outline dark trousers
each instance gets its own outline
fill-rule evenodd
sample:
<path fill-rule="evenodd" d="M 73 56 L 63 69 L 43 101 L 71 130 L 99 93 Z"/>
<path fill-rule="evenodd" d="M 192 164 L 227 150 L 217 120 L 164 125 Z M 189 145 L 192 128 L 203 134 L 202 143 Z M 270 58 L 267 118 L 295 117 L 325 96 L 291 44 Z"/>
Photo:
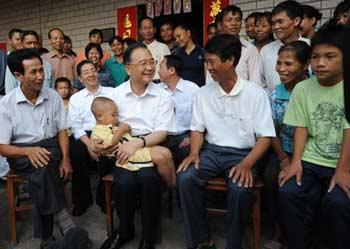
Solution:
<path fill-rule="evenodd" d="M 159 222 L 160 214 L 161 181 L 161 180 L 155 167 L 142 168 L 137 171 L 130 171 L 126 169 L 118 167 L 114 167 L 113 169 L 115 185 L 114 183 L 117 206 L 117 212 L 120 220 L 119 227 L 119 234 L 122 239 L 131 239 L 134 234 L 134 218 L 137 202 L 137 197 L 139 196 L 141 207 L 141 213 L 143 232 L 143 239 L 147 242 L 152 244 L 155 243 L 156 237 L 156 229 Z"/>
<path fill-rule="evenodd" d="M 244 157 L 249 153 L 249 150 L 243 150 L 207 144 L 203 146 L 200 152 L 200 162 L 198 171 L 192 164 L 185 172 L 178 173 L 177 184 L 179 191 L 185 227 L 185 233 L 188 247 L 194 247 L 199 244 L 207 241 L 210 237 L 210 232 L 208 223 L 206 217 L 205 194 L 205 190 L 208 180 L 217 176 L 224 175 L 228 190 L 227 194 L 228 212 L 228 235 L 226 249 L 242 249 L 241 244 L 245 225 L 247 220 L 251 214 L 252 206 L 255 200 L 255 197 L 251 189 L 237 186 L 228 176 L 231 168 L 241 162 Z"/>
<path fill-rule="evenodd" d="M 50 162 L 44 167 L 35 168 L 26 157 L 17 158 L 13 159 L 9 159 L 10 167 L 20 176 L 28 180 L 29 193 L 33 203 L 32 216 L 33 214 L 33 222 L 34 238 L 49 238 L 53 233 L 53 228 L 54 222 L 53 218 L 54 214 L 60 211 L 64 208 L 65 199 L 62 180 L 60 178 L 59 171 L 59 167 L 61 160 L 61 153 L 59 147 L 57 138 L 51 138 L 31 144 L 16 144 L 16 146 L 25 147 L 43 147 L 50 151 Z"/>
<path fill-rule="evenodd" d="M 71 137 L 70 144 L 70 154 L 71 162 L 73 170 L 72 181 L 72 200 L 74 204 L 80 207 L 85 208 L 89 207 L 93 203 L 93 199 L 91 191 L 91 187 L 89 173 L 89 169 L 94 162 L 92 160 L 84 143 L 79 140 L 75 140 Z M 104 190 L 104 185 L 102 179 L 105 175 L 112 173 L 112 169 L 115 164 L 115 160 L 113 160 L 106 158 L 100 158 L 100 162 L 96 162 L 99 173 L 99 180 L 96 192 L 96 203 L 104 210 L 105 205 Z"/>
<path fill-rule="evenodd" d="M 315 227 L 318 216 L 320 219 L 320 225 L 325 228 L 324 236 L 329 244 L 329 248 L 336 249 L 342 249 L 349 248 L 350 244 L 350 237 L 348 233 L 350 230 L 350 200 L 342 190 L 336 185 L 331 192 L 327 193 L 327 190 L 330 180 L 334 173 L 334 169 L 317 165 L 303 161 L 302 163 L 303 169 L 302 182 L 301 186 L 297 186 L 295 177 L 292 178 L 278 190 L 279 219 L 282 231 L 286 239 L 288 249 L 302 249 L 319 248 L 315 236 Z"/>
<path fill-rule="evenodd" d="M 175 165 L 176 168 L 180 165 L 185 158 L 189 155 L 190 150 L 190 146 L 179 148 L 179 146 L 185 138 L 189 137 L 190 136 L 190 132 L 185 132 L 185 133 L 178 135 L 168 135 L 166 140 L 164 144 L 163 145 L 169 149 L 171 151 Z"/>

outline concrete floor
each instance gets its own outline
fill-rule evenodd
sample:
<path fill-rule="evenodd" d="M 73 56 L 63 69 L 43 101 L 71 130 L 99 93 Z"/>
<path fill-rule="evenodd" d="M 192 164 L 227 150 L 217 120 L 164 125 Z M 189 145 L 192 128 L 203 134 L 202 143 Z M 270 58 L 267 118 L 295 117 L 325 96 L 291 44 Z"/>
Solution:
<path fill-rule="evenodd" d="M 1 184 L 0 189 L 0 249 L 39 249 L 40 241 L 32 238 L 32 225 L 30 212 L 24 213 L 21 215 L 21 219 L 17 223 L 17 235 L 19 240 L 19 244 L 13 247 L 8 242 L 9 235 L 7 200 L 6 189 L 4 184 Z M 168 218 L 164 208 L 162 223 L 162 243 L 156 246 L 160 249 L 182 249 L 186 248 L 184 237 L 183 222 L 182 216 L 175 200 L 174 201 L 174 217 L 171 219 Z M 76 223 L 88 230 L 91 238 L 94 244 L 94 248 L 99 249 L 106 237 L 106 233 L 105 218 L 96 205 L 94 205 L 82 216 L 74 219 Z M 226 228 L 225 217 L 221 216 L 213 216 L 208 218 L 211 226 L 213 237 L 218 249 L 221 249 L 225 247 Z M 125 249 L 133 249 L 137 248 L 140 240 L 140 232 L 141 225 L 139 213 L 138 212 L 135 219 L 136 231 L 136 235 L 133 241 L 124 246 Z M 60 238 L 60 235 L 56 226 L 55 233 L 56 238 Z M 248 232 L 247 241 L 251 241 L 251 232 Z M 116 219 L 115 224 L 118 223 Z"/>

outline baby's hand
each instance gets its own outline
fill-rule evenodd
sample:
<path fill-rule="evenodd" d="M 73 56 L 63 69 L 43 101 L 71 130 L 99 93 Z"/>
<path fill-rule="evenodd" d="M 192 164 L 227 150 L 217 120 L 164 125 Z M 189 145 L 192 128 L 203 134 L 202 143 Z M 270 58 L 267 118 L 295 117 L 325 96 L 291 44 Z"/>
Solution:
<path fill-rule="evenodd" d="M 123 132 L 127 132 L 131 130 L 130 126 L 128 124 L 121 122 L 119 124 L 119 129 L 123 131 Z"/>

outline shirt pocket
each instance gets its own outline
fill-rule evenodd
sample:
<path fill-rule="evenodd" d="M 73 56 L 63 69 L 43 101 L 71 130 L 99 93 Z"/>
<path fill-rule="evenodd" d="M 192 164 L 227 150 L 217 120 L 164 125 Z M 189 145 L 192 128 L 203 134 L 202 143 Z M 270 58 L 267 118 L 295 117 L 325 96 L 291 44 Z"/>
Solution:
<path fill-rule="evenodd" d="M 250 137 L 253 135 L 254 137 L 253 119 L 251 116 L 245 115 L 232 115 L 231 118 L 233 123 L 236 127 L 238 135 L 241 137 Z"/>

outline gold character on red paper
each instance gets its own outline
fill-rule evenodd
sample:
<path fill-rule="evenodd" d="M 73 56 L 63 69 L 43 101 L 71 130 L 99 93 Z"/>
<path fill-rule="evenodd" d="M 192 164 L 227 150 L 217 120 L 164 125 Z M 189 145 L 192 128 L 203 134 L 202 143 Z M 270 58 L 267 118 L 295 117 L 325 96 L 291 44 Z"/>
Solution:
<path fill-rule="evenodd" d="M 210 7 L 211 9 L 210 14 L 210 18 L 211 16 L 214 20 L 216 16 L 216 15 L 221 12 L 221 1 L 219 0 L 213 0 Z M 211 21 L 214 22 L 214 21 L 215 20 Z"/>

